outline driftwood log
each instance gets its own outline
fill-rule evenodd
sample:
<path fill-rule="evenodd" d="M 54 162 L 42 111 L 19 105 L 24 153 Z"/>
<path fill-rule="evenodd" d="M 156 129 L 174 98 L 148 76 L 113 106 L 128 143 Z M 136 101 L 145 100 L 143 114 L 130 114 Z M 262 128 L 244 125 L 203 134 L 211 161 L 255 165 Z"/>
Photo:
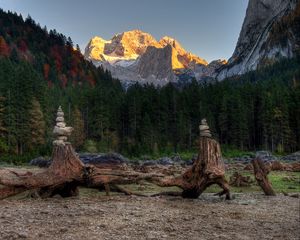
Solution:
<path fill-rule="evenodd" d="M 244 176 L 240 173 L 238 172 L 234 172 L 232 176 L 230 177 L 229 184 L 230 186 L 241 187 L 245 187 L 250 186 L 253 182 L 250 176 Z"/>
<path fill-rule="evenodd" d="M 274 190 L 273 189 L 271 184 L 268 179 L 267 175 L 268 175 L 270 171 L 269 168 L 266 167 L 263 161 L 259 158 L 255 158 L 252 162 L 255 178 L 258 184 L 262 189 L 266 195 L 270 196 L 274 196 L 276 195 Z"/>
<path fill-rule="evenodd" d="M 28 190 L 36 190 L 35 195 L 42 197 L 51 197 L 57 194 L 66 197 L 74 196 L 78 195 L 78 186 L 84 186 L 92 188 L 104 189 L 109 193 L 109 185 L 126 194 L 131 194 L 131 192 L 121 187 L 114 185 L 121 184 L 128 184 L 161 176 L 157 174 L 145 174 L 132 171 L 127 171 L 117 170 L 112 168 L 100 169 L 92 165 L 84 165 L 79 158 L 70 144 L 63 145 L 56 145 L 54 146 L 52 158 L 53 160 L 49 168 L 45 170 L 27 170 L 8 168 L 0 168 L 0 200 L 10 196 L 15 195 Z"/>
<path fill-rule="evenodd" d="M 156 178 L 156 184 L 163 187 L 176 186 L 183 190 L 181 194 L 183 198 L 197 198 L 204 192 L 206 188 L 214 184 L 218 185 L 224 190 L 217 194 L 217 195 L 221 196 L 225 194 L 226 195 L 226 199 L 230 199 L 229 185 L 225 178 L 225 167 L 221 156 L 221 152 L 219 143 L 215 140 L 209 137 L 200 137 L 199 144 L 199 152 L 197 160 L 195 160 L 193 164 L 183 175 L 176 177 L 167 177 L 162 179 Z"/>
<path fill-rule="evenodd" d="M 84 186 L 92 188 L 105 189 L 108 195 L 111 189 L 116 189 L 127 194 L 132 194 L 131 192 L 117 185 L 124 184 L 136 183 L 142 180 L 148 180 L 161 186 L 177 186 L 183 189 L 181 196 L 187 198 L 198 198 L 201 193 L 208 187 L 213 184 L 219 185 L 224 190 L 217 195 L 226 195 L 226 199 L 230 199 L 229 186 L 224 176 L 225 172 L 225 168 L 221 156 L 220 144 L 215 140 L 211 138 L 211 134 L 209 128 L 205 119 L 201 120 L 200 131 L 199 152 L 197 160 L 193 163 L 192 167 L 183 174 L 177 177 L 164 177 L 165 175 L 154 173 L 143 173 L 132 170 L 122 169 L 117 169 L 109 165 L 103 168 L 92 165 L 85 165 L 83 164 L 67 139 L 71 134 L 73 127 L 67 127 L 64 121 L 64 114 L 60 106 L 57 112 L 56 124 L 53 131 L 55 138 L 53 145 L 52 162 L 48 169 L 44 170 L 26 170 L 7 168 L 0 168 L 0 199 L 6 198 L 28 190 L 34 190 L 34 195 L 42 197 L 51 197 L 58 194 L 64 197 L 76 196 L 79 193 L 78 186 Z"/>

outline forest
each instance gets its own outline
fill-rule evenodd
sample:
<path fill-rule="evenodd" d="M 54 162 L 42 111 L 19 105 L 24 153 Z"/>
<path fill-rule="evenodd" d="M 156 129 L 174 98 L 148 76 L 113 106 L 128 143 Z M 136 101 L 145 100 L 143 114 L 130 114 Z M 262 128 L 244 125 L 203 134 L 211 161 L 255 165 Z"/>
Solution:
<path fill-rule="evenodd" d="M 25 19 L 15 13 L 0 11 L 0 161 L 7 161 L 14 154 L 16 161 L 26 161 L 31 157 L 41 155 L 50 155 L 52 146 L 52 133 L 57 107 L 61 105 L 66 115 L 66 122 L 75 128 L 71 141 L 77 151 L 100 152 L 119 152 L 130 157 L 140 157 L 144 155 L 156 156 L 160 155 L 194 151 L 199 135 L 198 127 L 201 119 L 206 118 L 214 135 L 220 142 L 222 146 L 248 151 L 263 149 L 279 153 L 289 153 L 300 149 L 300 57 L 288 60 L 285 59 L 255 71 L 219 82 L 212 81 L 202 82 L 193 81 L 182 86 L 170 84 L 160 88 L 150 85 L 133 85 L 125 89 L 117 79 L 113 79 L 109 72 L 94 66 L 83 57 L 78 46 L 74 47 L 71 39 L 53 30 L 48 31 L 46 27 L 42 28 L 32 20 L 30 16 Z"/>

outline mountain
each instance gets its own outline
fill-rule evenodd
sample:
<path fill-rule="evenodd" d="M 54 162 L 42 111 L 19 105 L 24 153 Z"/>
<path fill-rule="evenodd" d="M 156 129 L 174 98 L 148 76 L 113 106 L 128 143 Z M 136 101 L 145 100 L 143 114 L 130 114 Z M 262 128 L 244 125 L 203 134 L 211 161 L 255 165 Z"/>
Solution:
<path fill-rule="evenodd" d="M 86 59 L 91 60 L 96 66 L 100 65 L 111 72 L 113 77 L 117 78 L 124 82 L 129 82 L 152 83 L 156 85 L 164 85 L 169 82 L 177 82 L 181 75 L 190 72 L 195 77 L 199 79 L 206 73 L 203 69 L 211 68 L 215 65 L 210 65 L 203 59 L 193 54 L 188 52 L 182 47 L 178 41 L 170 37 L 166 36 L 158 41 L 150 34 L 137 30 L 130 31 L 118 34 L 108 41 L 97 36 L 91 39 L 85 49 L 84 55 Z"/>
<path fill-rule="evenodd" d="M 113 77 L 117 78 L 124 82 L 137 82 L 144 83 L 148 82 L 158 85 L 163 85 L 169 82 L 176 82 L 180 81 L 189 82 L 190 79 L 194 78 L 198 80 L 216 79 L 221 80 L 236 75 L 240 75 L 245 73 L 275 62 L 282 58 L 292 58 L 299 52 L 300 34 L 300 5 L 299 0 L 249 0 L 245 18 L 236 47 L 232 56 L 227 63 L 225 60 L 219 60 L 213 61 L 209 64 L 203 59 L 193 54 L 188 52 L 174 39 L 170 37 L 164 37 L 157 42 L 154 37 L 147 33 L 137 30 L 130 31 L 115 35 L 111 40 L 107 41 L 99 37 L 92 38 L 85 49 L 85 58 L 92 61 L 97 66 L 101 65 L 106 69 L 111 71 Z M 161 49 L 167 46 L 171 46 L 171 51 Z M 150 53 L 151 57 L 147 56 L 143 56 Z"/>
<path fill-rule="evenodd" d="M 236 75 L 240 75 L 257 68 L 273 62 L 281 58 L 292 58 L 299 52 L 300 36 L 300 5 L 299 0 L 250 0 L 247 8 L 246 15 L 235 50 L 227 65 L 224 65 L 222 69 L 217 72 L 216 76 L 219 80 Z"/>

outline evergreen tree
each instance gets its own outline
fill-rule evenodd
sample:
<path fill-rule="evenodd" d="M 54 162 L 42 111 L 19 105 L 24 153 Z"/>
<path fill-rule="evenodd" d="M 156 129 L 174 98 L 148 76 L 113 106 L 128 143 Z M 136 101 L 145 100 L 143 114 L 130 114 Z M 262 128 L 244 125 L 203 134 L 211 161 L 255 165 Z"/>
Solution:
<path fill-rule="evenodd" d="M 71 141 L 74 147 L 77 149 L 83 146 L 85 139 L 84 125 L 84 121 L 81 113 L 77 107 L 75 107 L 72 114 L 72 118 L 71 123 L 74 129 L 73 132 L 71 136 Z"/>
<path fill-rule="evenodd" d="M 32 101 L 32 105 L 30 110 L 29 111 L 29 120 L 30 136 L 27 143 L 28 143 L 28 148 L 32 150 L 44 144 L 45 144 L 45 135 L 46 127 L 43 113 L 41 109 L 40 103 L 34 98 Z"/>
<path fill-rule="evenodd" d="M 5 98 L 0 96 L 0 153 L 6 153 L 8 151 L 8 147 L 5 139 L 7 135 L 7 130 L 4 124 L 4 113 L 5 115 L 4 109 L 4 105 L 3 105 Z"/>

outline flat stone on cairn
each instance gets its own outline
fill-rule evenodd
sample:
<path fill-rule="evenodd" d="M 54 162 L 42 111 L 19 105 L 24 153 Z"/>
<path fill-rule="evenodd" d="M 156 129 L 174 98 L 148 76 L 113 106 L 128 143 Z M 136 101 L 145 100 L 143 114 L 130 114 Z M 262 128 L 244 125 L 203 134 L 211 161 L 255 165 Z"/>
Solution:
<path fill-rule="evenodd" d="M 64 113 L 62 110 L 61 106 L 59 106 L 57 113 L 56 124 L 53 131 L 53 134 L 56 139 L 53 141 L 53 145 L 56 145 L 65 146 L 65 144 L 69 144 L 67 141 L 67 137 L 70 136 L 73 130 L 73 128 L 71 127 L 66 127 L 66 123 L 64 121 Z"/>
<path fill-rule="evenodd" d="M 212 137 L 209 127 L 207 123 L 206 119 L 202 119 L 201 122 L 200 126 L 199 127 L 200 133 L 200 137 Z"/>

